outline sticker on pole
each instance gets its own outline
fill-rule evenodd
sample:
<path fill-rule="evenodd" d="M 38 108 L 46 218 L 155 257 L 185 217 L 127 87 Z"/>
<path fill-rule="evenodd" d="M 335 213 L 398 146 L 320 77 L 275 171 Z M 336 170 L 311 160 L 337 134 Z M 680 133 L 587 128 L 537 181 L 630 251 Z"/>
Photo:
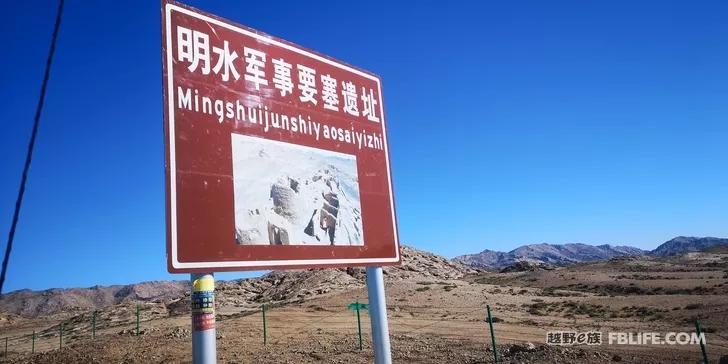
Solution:
<path fill-rule="evenodd" d="M 399 264 L 400 260 L 381 83 L 378 76 L 288 42 L 174 2 L 164 2 L 162 7 L 164 114 L 166 161 L 168 270 L 175 273 L 241 270 Z"/>

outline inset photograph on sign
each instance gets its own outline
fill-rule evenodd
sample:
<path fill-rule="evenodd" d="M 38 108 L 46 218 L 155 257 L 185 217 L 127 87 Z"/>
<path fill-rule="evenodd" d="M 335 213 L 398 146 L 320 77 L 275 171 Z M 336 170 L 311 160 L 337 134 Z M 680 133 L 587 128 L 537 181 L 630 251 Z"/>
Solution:
<path fill-rule="evenodd" d="M 356 156 L 352 155 L 233 133 L 231 137 L 232 151 L 235 221 L 235 243 L 242 245 L 317 245 L 360 246 L 364 243 Z"/>

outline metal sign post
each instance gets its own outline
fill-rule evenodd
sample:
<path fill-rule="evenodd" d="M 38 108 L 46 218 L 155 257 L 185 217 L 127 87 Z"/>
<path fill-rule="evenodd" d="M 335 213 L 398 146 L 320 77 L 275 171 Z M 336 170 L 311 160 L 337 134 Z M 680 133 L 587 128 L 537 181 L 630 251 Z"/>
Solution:
<path fill-rule="evenodd" d="M 361 303 L 360 304 L 358 300 L 348 305 L 347 309 L 355 311 L 357 320 L 358 332 L 359 351 L 363 349 L 363 343 L 362 336 L 361 321 L 360 312 L 363 310 L 369 310 L 369 304 Z"/>
<path fill-rule="evenodd" d="M 382 267 L 366 267 L 366 273 L 367 285 L 369 300 L 369 310 L 371 322 L 372 335 L 372 339 L 375 352 L 375 364 L 391 364 L 391 349 L 388 326 L 385 294 Z"/>
<path fill-rule="evenodd" d="M 192 273 L 191 278 L 192 287 L 191 300 L 192 332 L 192 342 L 193 364 L 212 364 L 216 363 L 216 340 L 215 317 L 214 294 L 214 277 L 212 273 L 202 274 Z"/>

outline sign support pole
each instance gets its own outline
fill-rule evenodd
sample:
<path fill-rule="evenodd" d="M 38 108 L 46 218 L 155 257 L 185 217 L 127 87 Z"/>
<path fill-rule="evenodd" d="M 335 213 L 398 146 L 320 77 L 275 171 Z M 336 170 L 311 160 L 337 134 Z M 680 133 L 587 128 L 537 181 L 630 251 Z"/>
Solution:
<path fill-rule="evenodd" d="M 369 309 L 372 333 L 372 338 L 375 354 L 375 364 L 391 364 L 391 350 L 386 307 L 385 291 L 383 277 L 383 272 L 381 267 L 366 267 L 366 276 L 369 301 Z"/>
<path fill-rule="evenodd" d="M 356 304 L 356 313 L 358 328 L 358 336 L 359 348 L 360 352 L 363 349 L 362 338 L 361 322 L 360 311 L 360 305 L 357 299 Z"/>
<path fill-rule="evenodd" d="M 192 332 L 192 344 L 193 364 L 216 364 L 216 341 L 215 318 L 214 291 L 214 278 L 213 273 L 191 273 L 191 280 L 192 287 L 191 300 Z"/>

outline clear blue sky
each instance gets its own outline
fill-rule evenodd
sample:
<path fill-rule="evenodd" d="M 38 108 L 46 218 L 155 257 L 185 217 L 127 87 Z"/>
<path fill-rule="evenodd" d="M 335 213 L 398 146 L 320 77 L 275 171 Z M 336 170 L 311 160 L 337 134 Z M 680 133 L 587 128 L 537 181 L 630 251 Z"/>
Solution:
<path fill-rule="evenodd" d="M 572 242 L 626 244 L 649 249 L 676 235 L 728 236 L 728 3 L 721 1 L 601 1 L 419 2 L 404 6 L 396 2 L 239 2 L 193 1 L 189 4 L 294 42 L 382 75 L 401 237 L 404 243 L 449 256 L 489 249 L 509 250 L 523 244 Z M 35 155 L 5 289 L 83 286 L 186 277 L 166 274 L 165 255 L 160 16 L 158 1 L 96 2 L 69 0 L 66 7 Z M 21 1 L 4 4 L 0 35 L 0 101 L 0 228 L 4 250 L 57 5 L 51 1 Z"/>

